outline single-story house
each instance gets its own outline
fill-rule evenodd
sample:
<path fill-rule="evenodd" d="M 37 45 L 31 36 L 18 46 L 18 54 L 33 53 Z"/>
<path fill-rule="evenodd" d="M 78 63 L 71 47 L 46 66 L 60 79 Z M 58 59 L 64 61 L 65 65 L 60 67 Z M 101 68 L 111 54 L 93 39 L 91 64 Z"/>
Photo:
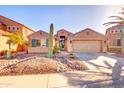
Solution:
<path fill-rule="evenodd" d="M 81 31 L 74 34 L 64 29 L 59 30 L 55 36 L 54 41 L 55 41 L 54 45 L 56 45 L 56 43 L 59 43 L 61 45 L 62 49 L 62 51 L 73 52 L 107 52 L 106 37 L 102 34 L 95 31 L 89 28 L 85 29 Z M 28 49 L 28 53 L 47 53 L 48 51 L 48 41 L 49 33 L 45 32 L 40 30 L 41 31 L 38 31 L 28 36 L 28 38 L 30 43 L 30 47 Z"/>
<path fill-rule="evenodd" d="M 106 40 L 105 36 L 89 28 L 87 28 L 83 30 L 74 34 L 72 43 L 73 51 L 74 52 L 106 52 L 107 51 L 106 44 Z"/>
<path fill-rule="evenodd" d="M 28 54 L 29 53 L 47 53 L 48 51 L 48 41 L 49 33 L 48 33 L 44 31 L 39 30 L 39 31 L 33 33 L 28 36 L 29 42 Z"/>

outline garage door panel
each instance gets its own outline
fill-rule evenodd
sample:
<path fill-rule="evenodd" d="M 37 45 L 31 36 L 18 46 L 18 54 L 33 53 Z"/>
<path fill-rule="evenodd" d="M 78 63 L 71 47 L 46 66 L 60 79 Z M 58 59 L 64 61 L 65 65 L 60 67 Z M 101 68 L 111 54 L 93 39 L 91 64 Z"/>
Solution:
<path fill-rule="evenodd" d="M 101 52 L 101 42 L 99 41 L 74 41 L 73 44 L 73 51 L 76 52 Z"/>

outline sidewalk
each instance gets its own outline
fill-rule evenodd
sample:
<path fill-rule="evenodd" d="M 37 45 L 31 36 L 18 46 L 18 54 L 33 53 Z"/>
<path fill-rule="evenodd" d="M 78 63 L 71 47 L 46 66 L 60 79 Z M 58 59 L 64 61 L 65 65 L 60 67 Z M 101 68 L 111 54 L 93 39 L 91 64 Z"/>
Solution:
<path fill-rule="evenodd" d="M 51 87 L 49 88 L 60 87 L 64 87 L 69 86 L 67 82 L 67 78 L 59 74 L 47 74 L 43 75 L 31 75 L 15 76 L 4 76 L 0 77 L 0 87 L 13 88 L 46 88 Z"/>
<path fill-rule="evenodd" d="M 90 84 L 91 88 L 93 85 L 93 87 L 95 86 L 96 88 L 96 84 L 103 82 L 106 84 L 108 81 L 111 82 L 111 76 L 109 76 L 105 74 L 97 72 L 92 70 L 93 71 L 78 71 L 62 73 L 52 74 L 35 75 L 29 75 L 13 76 L 1 76 L 0 79 L 0 87 L 11 88 L 80 88 L 85 87 Z"/>

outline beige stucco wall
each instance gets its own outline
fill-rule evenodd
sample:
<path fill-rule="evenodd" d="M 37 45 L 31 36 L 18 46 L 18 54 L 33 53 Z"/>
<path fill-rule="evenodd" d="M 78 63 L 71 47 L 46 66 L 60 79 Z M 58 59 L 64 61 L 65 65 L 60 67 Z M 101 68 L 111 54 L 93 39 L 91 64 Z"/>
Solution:
<path fill-rule="evenodd" d="M 48 51 L 48 47 L 44 46 L 40 47 L 29 47 L 28 49 L 28 53 L 47 53 Z"/>
<path fill-rule="evenodd" d="M 106 43 L 104 39 L 102 42 L 101 48 L 102 46 L 102 52 L 107 52 L 107 41 Z"/>
<path fill-rule="evenodd" d="M 25 27 L 22 28 L 23 36 L 28 40 L 27 36 L 35 32 L 33 32 L 33 31 Z"/>
<path fill-rule="evenodd" d="M 71 42 L 70 38 L 68 38 L 66 44 L 66 51 L 68 52 L 72 52 L 73 50 L 72 42 Z"/>
<path fill-rule="evenodd" d="M 6 44 L 6 43 L 9 38 L 4 36 L 0 36 L 0 52 L 4 50 L 8 50 L 9 48 L 8 44 Z M 10 47 L 13 49 L 11 50 L 16 51 L 17 47 L 17 45 L 14 45 Z"/>

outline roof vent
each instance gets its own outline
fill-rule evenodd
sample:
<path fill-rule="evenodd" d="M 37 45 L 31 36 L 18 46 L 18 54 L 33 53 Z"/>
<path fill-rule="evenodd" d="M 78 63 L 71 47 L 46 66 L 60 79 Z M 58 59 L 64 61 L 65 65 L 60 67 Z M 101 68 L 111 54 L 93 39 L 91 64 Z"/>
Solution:
<path fill-rule="evenodd" d="M 87 35 L 89 35 L 89 32 L 86 32 Z"/>

